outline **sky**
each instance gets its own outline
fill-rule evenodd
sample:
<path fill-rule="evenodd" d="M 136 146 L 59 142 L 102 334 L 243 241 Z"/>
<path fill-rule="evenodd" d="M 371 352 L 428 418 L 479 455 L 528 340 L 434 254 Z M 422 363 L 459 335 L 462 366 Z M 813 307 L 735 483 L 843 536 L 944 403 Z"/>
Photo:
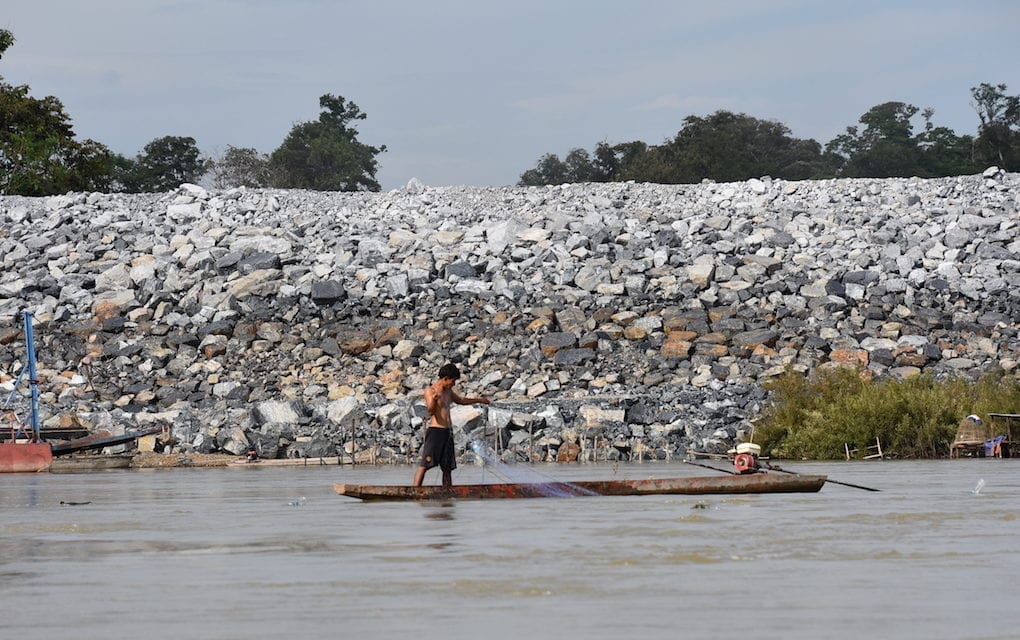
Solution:
<path fill-rule="evenodd" d="M 726 110 L 784 123 L 796 137 L 828 142 L 875 105 L 895 100 L 934 110 L 934 124 L 972 135 L 979 125 L 969 89 L 981 83 L 1006 84 L 1008 95 L 1020 95 L 1020 2 L 1013 0 L 629 0 L 2 0 L 0 25 L 17 39 L 0 62 L 0 75 L 9 83 L 30 85 L 32 96 L 60 98 L 80 139 L 90 138 L 132 158 L 150 141 L 168 135 L 193 137 L 204 154 L 215 156 L 231 145 L 272 153 L 296 124 L 319 118 L 318 97 L 329 92 L 354 102 L 368 117 L 356 123 L 361 143 L 388 148 L 379 157 L 378 180 L 385 190 L 403 187 L 413 177 L 430 186 L 499 186 L 513 184 L 547 152 L 564 158 L 571 149 L 639 140 L 657 145 L 677 134 L 685 117 Z"/>

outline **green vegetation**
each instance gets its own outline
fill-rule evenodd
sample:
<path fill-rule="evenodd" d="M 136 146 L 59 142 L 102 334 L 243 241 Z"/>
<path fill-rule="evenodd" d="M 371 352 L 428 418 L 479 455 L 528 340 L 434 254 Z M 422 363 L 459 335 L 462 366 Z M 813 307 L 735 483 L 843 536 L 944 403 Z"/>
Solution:
<path fill-rule="evenodd" d="M 985 417 L 989 412 L 1020 413 L 1020 379 L 1000 373 L 989 373 L 976 382 L 961 378 L 937 380 L 925 374 L 904 380 L 870 380 L 862 371 L 849 368 L 820 370 L 810 379 L 794 372 L 788 372 L 768 386 L 774 400 L 755 427 L 754 441 L 762 446 L 764 455 L 788 459 L 838 459 L 844 457 L 844 443 L 862 450 L 879 438 L 885 451 L 904 457 L 930 458 L 948 455 L 959 421 L 970 413 Z"/>
<path fill-rule="evenodd" d="M 318 100 L 322 111 L 318 120 L 296 124 L 281 145 L 269 158 L 270 184 L 274 187 L 345 191 L 379 191 L 381 187 L 375 179 L 377 167 L 376 155 L 385 151 L 385 146 L 377 148 L 359 142 L 353 122 L 367 117 L 356 104 L 339 96 L 325 94 Z"/>
<path fill-rule="evenodd" d="M 120 190 L 133 193 L 142 192 L 158 192 L 176 189 L 181 183 L 197 183 L 206 170 L 206 163 L 202 158 L 194 138 L 179 136 L 165 136 L 149 142 L 134 161 L 118 156 L 115 174 L 115 182 Z"/>
<path fill-rule="evenodd" d="M 92 140 L 76 141 L 70 117 L 57 97 L 33 98 L 27 85 L 13 86 L 0 79 L 0 195 L 44 196 L 74 191 L 160 192 L 174 189 L 184 182 L 198 183 L 207 176 L 217 188 L 244 186 L 356 191 L 379 191 L 381 187 L 376 180 L 377 155 L 385 151 L 385 146 L 375 147 L 360 143 L 353 123 L 368 117 L 354 103 L 328 93 L 320 97 L 321 113 L 317 121 L 296 124 L 277 150 L 268 156 L 250 148 L 229 147 L 220 159 L 203 158 L 193 136 L 165 136 L 153 139 L 134 159 L 113 153 L 104 145 Z M 0 28 L 0 58 L 16 41 L 11 31 Z"/>
<path fill-rule="evenodd" d="M 638 141 L 614 145 L 601 141 L 592 154 L 583 149 L 572 149 L 563 161 L 555 154 L 545 153 L 534 167 L 522 173 L 519 183 L 522 187 L 588 181 L 595 182 L 634 181 L 670 184 L 695 183 L 705 179 L 723 182 L 740 181 L 765 175 L 791 180 L 848 177 L 937 177 L 978 173 L 992 164 L 1009 171 L 1020 171 L 1020 96 L 1007 96 L 1005 84 L 992 85 L 984 83 L 970 90 L 979 122 L 976 136 L 962 135 L 933 123 L 934 111 L 898 101 L 877 104 L 860 117 L 859 122 L 823 146 L 814 140 L 794 138 L 785 124 L 721 110 L 705 117 L 687 116 L 676 136 L 657 146 Z M 916 133 L 914 126 L 919 113 L 924 127 Z"/>
<path fill-rule="evenodd" d="M 114 157 L 105 146 L 92 140 L 77 141 L 70 120 L 61 102 L 52 95 L 38 100 L 29 94 L 29 87 L 7 84 L 0 76 L 0 194 L 15 194 L 37 196 L 74 191 L 105 190 L 110 186 Z M 0 57 L 15 41 L 10 31 L 0 30 Z"/>

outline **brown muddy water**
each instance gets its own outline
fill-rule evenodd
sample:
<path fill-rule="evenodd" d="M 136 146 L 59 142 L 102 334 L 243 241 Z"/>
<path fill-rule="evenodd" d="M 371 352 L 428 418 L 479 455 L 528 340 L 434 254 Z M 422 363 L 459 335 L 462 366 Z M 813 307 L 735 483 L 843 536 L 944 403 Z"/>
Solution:
<path fill-rule="evenodd" d="M 878 494 L 828 483 L 819 494 L 743 496 L 659 496 L 416 503 L 363 503 L 332 493 L 332 482 L 407 483 L 411 467 L 217 468 L 0 476 L 0 638 L 272 639 L 302 637 L 357 638 L 736 638 L 811 640 L 826 638 L 1020 639 L 1020 459 L 786 464 L 787 468 L 881 489 Z M 681 462 L 621 465 L 539 466 L 534 471 L 565 480 L 712 474 Z M 462 466 L 455 482 L 495 481 L 491 471 Z M 543 480 L 527 467 L 517 467 L 520 477 Z"/>

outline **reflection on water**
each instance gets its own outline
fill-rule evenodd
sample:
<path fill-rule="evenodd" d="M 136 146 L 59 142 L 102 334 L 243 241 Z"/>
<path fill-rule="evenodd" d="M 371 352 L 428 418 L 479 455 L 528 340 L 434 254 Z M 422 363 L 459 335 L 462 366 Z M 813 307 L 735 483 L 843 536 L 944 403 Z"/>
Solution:
<path fill-rule="evenodd" d="M 72 628 L 77 638 L 274 638 L 326 634 L 354 637 L 439 636 L 454 638 L 584 637 L 589 638 L 730 637 L 746 626 L 759 638 L 1016 638 L 1020 624 L 1011 586 L 1020 570 L 1015 521 L 1020 513 L 1020 460 L 965 460 L 948 462 L 883 462 L 789 465 L 883 490 L 877 494 L 829 484 L 818 494 L 750 496 L 665 496 L 416 503 L 362 503 L 331 492 L 332 482 L 403 484 L 407 468 L 200 469 L 137 473 L 7 475 L 0 488 L 0 595 L 5 605 L 4 638 L 52 638 Z M 702 474 L 688 465 L 647 463 L 615 466 L 543 466 L 541 470 L 565 481 Z M 458 469 L 455 482 L 478 482 L 481 469 Z"/>
<path fill-rule="evenodd" d="M 453 500 L 440 502 L 424 502 L 417 505 L 425 511 L 425 517 L 430 519 L 439 520 L 453 520 L 454 516 L 455 502 Z"/>

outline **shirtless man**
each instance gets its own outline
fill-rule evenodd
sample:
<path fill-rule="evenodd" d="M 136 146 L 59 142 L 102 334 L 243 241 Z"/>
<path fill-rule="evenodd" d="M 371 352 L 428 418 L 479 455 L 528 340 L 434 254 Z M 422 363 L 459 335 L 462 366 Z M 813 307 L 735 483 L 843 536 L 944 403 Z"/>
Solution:
<path fill-rule="evenodd" d="M 461 375 L 458 369 L 454 364 L 446 364 L 438 371 L 438 380 L 424 391 L 425 404 L 431 417 L 426 429 L 421 461 L 413 480 L 413 486 L 422 486 L 426 470 L 439 466 L 442 471 L 442 486 L 447 487 L 452 486 L 452 472 L 456 465 L 450 410 L 451 403 L 466 405 L 473 404 L 492 404 L 487 397 L 460 397 L 452 388 Z"/>

